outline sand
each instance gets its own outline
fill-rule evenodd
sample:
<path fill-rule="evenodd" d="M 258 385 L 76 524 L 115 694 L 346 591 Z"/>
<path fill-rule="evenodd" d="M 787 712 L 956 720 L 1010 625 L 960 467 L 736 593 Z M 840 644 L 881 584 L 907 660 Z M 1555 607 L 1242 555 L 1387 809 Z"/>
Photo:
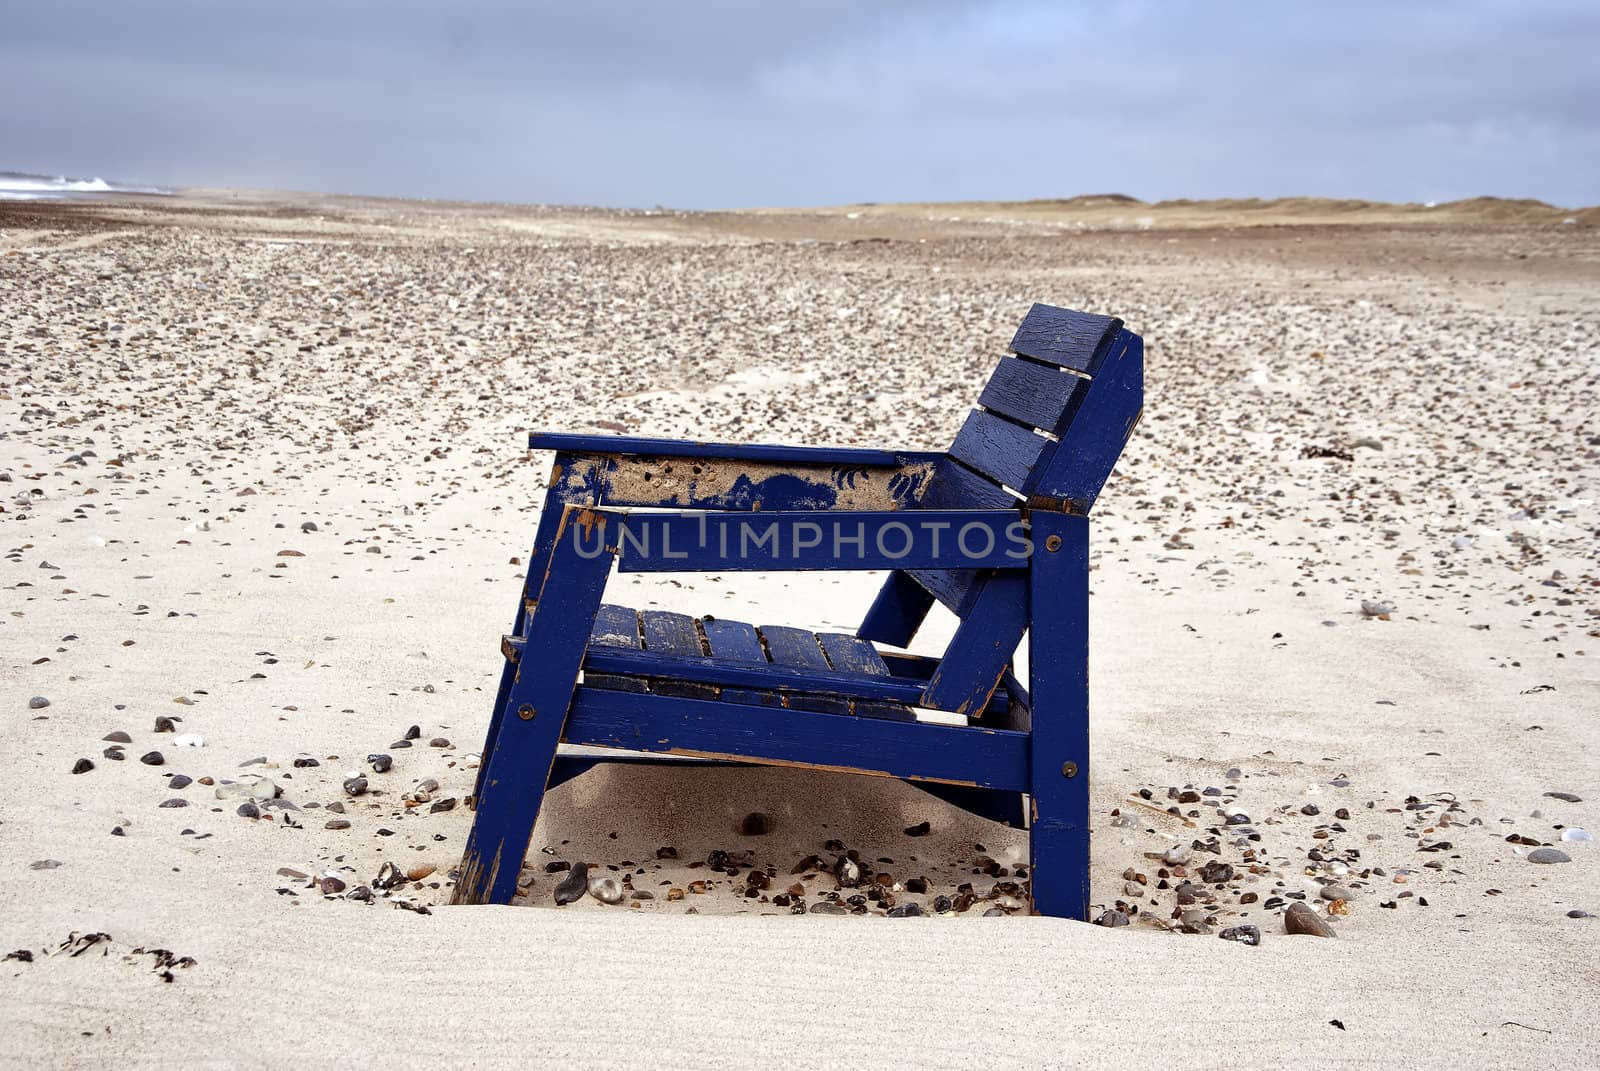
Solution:
<path fill-rule="evenodd" d="M 967 205 L 954 223 L 908 209 L 694 215 L 427 204 L 206 191 L 159 202 L 0 206 L 1 708 L 5 730 L 0 948 L 31 953 L 0 965 L 5 1062 L 279 1066 L 297 1060 L 625 1066 L 1277 1066 L 1586 1067 L 1600 1061 L 1596 993 L 1600 914 L 1596 846 L 1561 833 L 1600 827 L 1600 580 L 1596 576 L 1600 236 L 1562 218 L 1416 220 L 1413 209 L 1339 226 L 1218 204 L 1171 220 L 1062 227 Z M 446 907 L 471 811 L 434 805 L 468 794 L 549 457 L 521 449 L 529 428 L 936 449 L 947 444 L 1018 320 L 1034 300 L 1122 315 L 1149 346 L 1147 416 L 1097 509 L 1093 612 L 1095 904 L 1131 914 L 1127 928 L 983 913 L 1026 855 L 1026 834 L 972 817 L 898 782 L 789 770 L 599 769 L 549 794 L 517 905 Z M 613 601 L 808 626 L 850 628 L 872 597 L 874 577 L 613 577 Z M 834 889 L 829 875 L 789 869 L 836 838 L 925 908 L 969 881 L 980 898 L 968 911 L 927 918 L 792 916 L 770 898 L 797 879 L 813 902 Z M 1236 876 L 1204 891 L 1207 934 L 1180 934 L 1160 854 L 1221 827 L 1220 800 L 1246 811 L 1261 841 L 1220 847 Z M 581 861 L 656 898 L 553 907 L 550 863 Z M 1335 880 L 1351 890 L 1333 940 L 1284 934 L 1281 905 Z M 172 789 L 170 776 L 273 780 L 295 807 L 250 820 L 200 781 Z M 435 871 L 360 902 L 347 896 L 390 863 Z M 776 871 L 766 900 L 744 896 L 750 862 Z M 746 864 L 734 879 L 700 865 L 715 848 Z M 1258 948 L 1216 937 L 1239 924 L 1260 927 Z M 738 835 L 750 811 L 772 816 L 771 834 Z M 359 771 L 375 791 L 350 799 L 340 782 Z M 1179 806 L 1167 794 L 1190 787 L 1224 792 Z M 122 762 L 103 755 L 111 731 L 129 734 Z M 951 623 L 941 620 L 917 643 L 935 654 Z M 1529 863 L 1541 843 L 1572 861 Z"/>

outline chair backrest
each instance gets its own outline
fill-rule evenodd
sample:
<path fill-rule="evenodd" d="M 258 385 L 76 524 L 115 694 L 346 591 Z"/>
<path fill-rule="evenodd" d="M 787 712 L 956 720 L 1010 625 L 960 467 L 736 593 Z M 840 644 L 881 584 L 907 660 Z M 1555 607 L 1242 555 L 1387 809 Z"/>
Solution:
<path fill-rule="evenodd" d="M 919 504 L 923 508 L 968 508 L 999 509 L 1024 506 L 1086 515 L 1114 466 L 1142 411 L 1142 341 L 1118 320 L 1035 303 L 1014 336 L 1009 351 L 989 379 L 945 459 L 930 478 Z M 970 570 L 912 571 L 914 579 L 959 616 L 966 617 L 986 576 Z"/>
<path fill-rule="evenodd" d="M 1123 328 L 1120 320 L 1035 304 L 979 398 L 946 457 L 930 477 L 917 507 L 935 509 L 1031 509 L 1087 515 L 1143 411 L 1143 340 Z M 976 715 L 986 707 L 1031 620 L 1027 579 L 1019 570 L 899 570 L 890 576 L 857 635 L 899 646 L 906 646 L 935 598 L 963 620 L 924 694 L 924 706 Z"/>

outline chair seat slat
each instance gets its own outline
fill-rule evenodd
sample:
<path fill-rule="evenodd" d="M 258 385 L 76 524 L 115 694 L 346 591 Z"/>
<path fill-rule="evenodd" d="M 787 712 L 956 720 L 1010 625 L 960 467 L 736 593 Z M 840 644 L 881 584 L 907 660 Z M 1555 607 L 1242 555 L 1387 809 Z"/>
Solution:
<path fill-rule="evenodd" d="M 755 627 L 747 623 L 707 617 L 701 623 L 713 657 L 725 661 L 766 665 L 768 660 Z M 749 703 L 770 706 L 781 706 L 781 700 L 776 692 L 723 687 L 721 696 L 725 701 Z"/>
<path fill-rule="evenodd" d="M 657 653 L 678 656 L 700 657 L 705 654 L 696 630 L 694 618 L 685 614 L 667 611 L 644 611 L 640 616 L 645 649 Z M 656 694 L 682 696 L 692 698 L 716 698 L 716 687 L 702 683 L 656 678 L 651 681 L 651 691 Z"/>

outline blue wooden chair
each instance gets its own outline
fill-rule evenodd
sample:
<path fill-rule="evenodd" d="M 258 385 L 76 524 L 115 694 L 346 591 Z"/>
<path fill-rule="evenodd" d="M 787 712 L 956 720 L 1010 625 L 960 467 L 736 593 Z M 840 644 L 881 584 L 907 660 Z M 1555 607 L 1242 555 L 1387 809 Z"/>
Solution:
<path fill-rule="evenodd" d="M 582 435 L 533 433 L 529 448 L 556 452 L 513 631 L 502 643 L 506 663 L 486 740 L 474 798 L 476 814 L 453 894 L 456 904 L 510 901 L 545 791 L 597 761 L 558 753 L 558 743 L 621 749 L 615 761 L 699 761 L 809 766 L 905 779 L 970 809 L 1028 824 L 1032 907 L 1039 914 L 1085 919 L 1089 908 L 1088 513 L 1141 413 L 1143 345 L 1119 320 L 1035 304 L 947 453 L 825 447 L 749 446 Z M 621 571 L 890 570 L 855 636 L 622 607 L 601 602 L 613 564 Z M 960 618 L 953 638 L 939 659 L 880 650 L 875 643 L 905 649 L 937 599 Z M 1013 675 L 1011 661 L 1025 633 L 1030 641 L 1027 687 Z M 958 715 L 962 719 L 917 720 L 918 708 Z"/>

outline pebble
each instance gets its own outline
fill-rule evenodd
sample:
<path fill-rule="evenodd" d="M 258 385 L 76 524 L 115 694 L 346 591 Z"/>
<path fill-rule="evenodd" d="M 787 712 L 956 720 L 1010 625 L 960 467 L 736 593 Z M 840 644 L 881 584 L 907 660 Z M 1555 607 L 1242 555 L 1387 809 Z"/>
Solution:
<path fill-rule="evenodd" d="M 164 764 L 165 760 L 161 752 L 157 751 L 152 751 L 141 756 L 140 762 L 146 765 L 155 766 L 160 766 Z"/>
<path fill-rule="evenodd" d="M 157 716 L 154 722 L 154 732 L 159 733 L 172 733 L 176 732 L 176 726 L 173 718 L 166 716 Z"/>
<path fill-rule="evenodd" d="M 924 821 L 908 827 L 903 830 L 905 835 L 913 837 L 920 837 L 929 835 L 931 831 L 931 825 L 929 821 Z"/>
<path fill-rule="evenodd" d="M 421 881 L 434 873 L 437 869 L 434 865 L 428 864 L 418 864 L 407 869 L 406 874 L 407 878 L 412 881 Z"/>
<path fill-rule="evenodd" d="M 346 883 L 341 879 L 335 876 L 326 876 L 320 880 L 319 885 L 320 891 L 326 895 L 336 895 L 344 891 L 346 887 Z"/>
<path fill-rule="evenodd" d="M 194 782 L 192 778 L 187 775 L 182 774 L 172 775 L 168 783 L 168 788 L 175 790 L 181 789 L 187 787 Z"/>
<path fill-rule="evenodd" d="M 1576 827 L 1570 827 L 1562 831 L 1561 838 L 1562 842 L 1591 842 L 1595 839 L 1592 834 L 1586 830 Z"/>
<path fill-rule="evenodd" d="M 919 904 L 915 902 L 908 902 L 897 906 L 888 911 L 887 917 L 893 918 L 914 917 L 922 917 L 925 913 Z"/>
<path fill-rule="evenodd" d="M 1322 899 L 1331 901 L 1336 900 L 1343 900 L 1348 901 L 1354 899 L 1355 894 L 1346 887 L 1336 884 L 1329 884 L 1322 887 L 1319 894 Z"/>
<path fill-rule="evenodd" d="M 95 766 L 91 760 L 87 758 L 79 758 L 74 764 L 70 773 L 77 774 L 81 774 L 89 772 L 93 770 Z"/>
<path fill-rule="evenodd" d="M 320 761 L 313 757 L 303 756 L 294 759 L 292 763 L 294 768 L 314 768 L 320 766 Z"/>
<path fill-rule="evenodd" d="M 622 884 L 611 876 L 601 876 L 589 880 L 587 884 L 587 890 L 593 898 L 607 904 L 613 904 L 621 902 L 624 896 Z"/>
<path fill-rule="evenodd" d="M 28 702 L 29 709 L 43 709 L 50 706 L 50 701 L 47 697 L 41 696 L 32 696 Z"/>
<path fill-rule="evenodd" d="M 1576 919 L 1590 918 L 1595 917 L 1590 913 L 1581 909 L 1573 909 L 1568 911 L 1566 917 Z"/>
<path fill-rule="evenodd" d="M 352 797 L 358 797 L 366 793 L 368 789 L 368 782 L 366 778 L 358 776 L 344 780 L 342 787 L 346 794 Z"/>
<path fill-rule="evenodd" d="M 863 869 L 858 862 L 846 855 L 842 855 L 837 858 L 833 867 L 833 872 L 840 885 L 844 887 L 857 887 L 861 884 L 863 877 Z"/>
<path fill-rule="evenodd" d="M 772 831 L 773 823 L 771 816 L 764 812 L 751 812 L 742 819 L 739 829 L 740 835 L 753 837 L 767 835 Z"/>
<path fill-rule="evenodd" d="M 1171 866 L 1182 865 L 1187 862 L 1191 854 L 1191 849 L 1189 845 L 1180 843 L 1169 847 L 1162 856 L 1163 862 Z"/>
<path fill-rule="evenodd" d="M 385 861 L 381 866 L 377 876 L 371 883 L 373 888 L 383 890 L 394 888 L 405 884 L 407 877 L 392 861 Z"/>
<path fill-rule="evenodd" d="M 1546 791 L 1543 796 L 1571 803 L 1577 803 L 1582 802 L 1582 798 L 1573 793 L 1565 791 Z"/>
<path fill-rule="evenodd" d="M 1219 937 L 1224 940 L 1234 941 L 1249 946 L 1258 946 L 1261 942 L 1262 936 L 1258 927 L 1254 925 L 1241 925 L 1225 928 L 1219 933 Z"/>
<path fill-rule="evenodd" d="M 1530 863 L 1545 864 L 1565 863 L 1571 861 L 1570 856 L 1558 849 L 1547 847 L 1541 847 L 1529 852 L 1527 858 Z"/>
<path fill-rule="evenodd" d="M 1130 925 L 1130 919 L 1126 913 L 1117 909 L 1108 909 L 1100 914 L 1094 921 L 1095 925 L 1106 927 L 1121 927 Z"/>
<path fill-rule="evenodd" d="M 1182 932 L 1190 934 L 1203 934 L 1211 932 L 1206 920 L 1206 913 L 1198 908 L 1184 911 L 1180 914 L 1179 927 Z"/>
<path fill-rule="evenodd" d="M 127 744 L 132 742 L 131 737 L 127 732 L 118 730 L 107 734 L 101 739 L 105 742 Z"/>
<path fill-rule="evenodd" d="M 375 773 L 386 773 L 392 768 L 393 762 L 392 756 L 385 753 L 376 753 L 367 755 L 367 760 Z"/>
<path fill-rule="evenodd" d="M 554 898 L 557 905 L 565 905 L 579 900 L 588 891 L 588 868 L 585 862 L 576 862 L 565 878 L 554 887 Z"/>
<path fill-rule="evenodd" d="M 436 737 L 429 740 L 428 746 L 436 748 L 448 748 L 452 746 L 450 741 L 446 738 L 440 737 Z"/>
<path fill-rule="evenodd" d="M 240 804 L 236 810 L 236 814 L 241 817 L 252 819 L 256 819 L 260 817 L 260 811 L 257 805 L 252 802 L 245 802 Z"/>
<path fill-rule="evenodd" d="M 175 736 L 172 742 L 173 746 L 188 748 L 198 748 L 206 746 L 204 737 L 196 733 L 183 733 Z"/>
<path fill-rule="evenodd" d="M 330 830 L 342 830 L 351 828 L 351 823 L 348 819 L 336 818 L 326 822 L 324 828 Z"/>
<path fill-rule="evenodd" d="M 809 913 L 829 915 L 845 915 L 849 913 L 845 906 L 836 902 L 823 900 L 812 904 L 809 909 Z"/>
<path fill-rule="evenodd" d="M 188 800 L 180 797 L 174 797 L 166 800 L 159 804 L 159 808 L 184 808 L 190 805 Z"/>
<path fill-rule="evenodd" d="M 1309 906 L 1303 903 L 1297 902 L 1290 905 L 1284 915 L 1285 932 L 1290 934 L 1309 935 L 1319 937 L 1336 937 L 1335 933 L 1331 926 Z"/>

